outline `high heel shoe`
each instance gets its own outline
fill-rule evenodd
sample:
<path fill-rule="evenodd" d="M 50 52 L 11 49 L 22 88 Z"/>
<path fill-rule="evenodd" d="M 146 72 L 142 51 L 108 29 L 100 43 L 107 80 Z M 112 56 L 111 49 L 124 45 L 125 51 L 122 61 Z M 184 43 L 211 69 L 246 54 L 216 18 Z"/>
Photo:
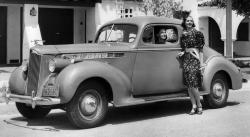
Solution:
<path fill-rule="evenodd" d="M 192 109 L 189 114 L 190 115 L 194 115 L 196 112 L 197 108 L 192 108 Z"/>
<path fill-rule="evenodd" d="M 197 112 L 197 114 L 201 115 L 203 113 L 202 108 L 203 107 L 198 107 Z"/>

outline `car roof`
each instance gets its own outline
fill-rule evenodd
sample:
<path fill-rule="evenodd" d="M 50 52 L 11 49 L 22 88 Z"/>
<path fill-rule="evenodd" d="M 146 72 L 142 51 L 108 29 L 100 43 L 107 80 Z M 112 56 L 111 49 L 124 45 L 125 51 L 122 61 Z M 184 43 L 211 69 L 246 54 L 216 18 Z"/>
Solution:
<path fill-rule="evenodd" d="M 110 24 L 114 24 L 112 23 L 119 24 L 135 24 L 139 26 L 143 26 L 149 24 L 161 24 L 165 23 L 174 24 L 178 24 L 180 25 L 182 21 L 178 19 L 169 18 L 165 17 L 148 16 L 139 16 L 135 17 L 127 18 L 122 18 L 116 19 L 105 24 L 105 25 Z"/>

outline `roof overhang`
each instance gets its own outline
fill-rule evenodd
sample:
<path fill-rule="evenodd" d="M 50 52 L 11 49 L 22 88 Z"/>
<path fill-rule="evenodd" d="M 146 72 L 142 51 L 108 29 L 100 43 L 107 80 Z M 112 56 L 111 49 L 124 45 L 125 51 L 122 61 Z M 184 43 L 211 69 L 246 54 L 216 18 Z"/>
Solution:
<path fill-rule="evenodd" d="M 100 3 L 103 1 L 101 0 L 0 0 L 0 3 L 13 4 L 30 4 L 47 5 L 64 6 L 75 6 L 90 7 L 94 7 L 95 5 L 95 3 Z"/>

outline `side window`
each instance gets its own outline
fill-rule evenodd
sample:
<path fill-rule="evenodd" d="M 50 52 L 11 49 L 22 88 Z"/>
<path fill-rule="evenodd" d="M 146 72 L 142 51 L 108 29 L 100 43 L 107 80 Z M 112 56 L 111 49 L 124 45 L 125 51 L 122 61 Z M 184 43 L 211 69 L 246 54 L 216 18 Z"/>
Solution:
<path fill-rule="evenodd" d="M 178 42 L 178 31 L 176 27 L 175 26 L 165 25 L 160 25 L 158 26 L 154 26 L 154 30 L 155 34 L 154 33 L 155 39 L 155 44 L 169 44 Z"/>
<path fill-rule="evenodd" d="M 144 43 L 149 43 L 153 44 L 153 27 L 152 26 L 145 28 L 145 29 L 143 33 L 142 39 Z"/>

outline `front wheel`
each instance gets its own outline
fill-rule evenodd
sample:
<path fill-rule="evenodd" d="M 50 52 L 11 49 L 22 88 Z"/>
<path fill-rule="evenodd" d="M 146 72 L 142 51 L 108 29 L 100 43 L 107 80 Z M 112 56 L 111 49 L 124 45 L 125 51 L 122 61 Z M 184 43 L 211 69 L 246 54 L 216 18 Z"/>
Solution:
<path fill-rule="evenodd" d="M 29 119 L 36 119 L 45 117 L 50 111 L 52 109 L 48 108 L 44 108 L 40 106 L 36 106 L 34 109 L 30 106 L 32 105 L 26 105 L 28 104 L 16 102 L 16 106 L 19 112 L 25 117 Z"/>
<path fill-rule="evenodd" d="M 210 94 L 204 96 L 204 100 L 205 104 L 212 108 L 217 108 L 224 107 L 226 104 L 229 92 L 229 90 L 227 80 L 222 74 L 216 74 L 213 78 L 211 83 L 210 90 Z"/>
<path fill-rule="evenodd" d="M 89 128 L 94 127 L 100 124 L 104 119 L 107 112 L 108 107 L 108 103 L 107 98 L 105 94 L 105 90 L 102 85 L 99 84 L 93 81 L 89 81 L 84 83 L 77 89 L 76 94 L 66 107 L 67 115 L 72 124 L 79 128 Z"/>

